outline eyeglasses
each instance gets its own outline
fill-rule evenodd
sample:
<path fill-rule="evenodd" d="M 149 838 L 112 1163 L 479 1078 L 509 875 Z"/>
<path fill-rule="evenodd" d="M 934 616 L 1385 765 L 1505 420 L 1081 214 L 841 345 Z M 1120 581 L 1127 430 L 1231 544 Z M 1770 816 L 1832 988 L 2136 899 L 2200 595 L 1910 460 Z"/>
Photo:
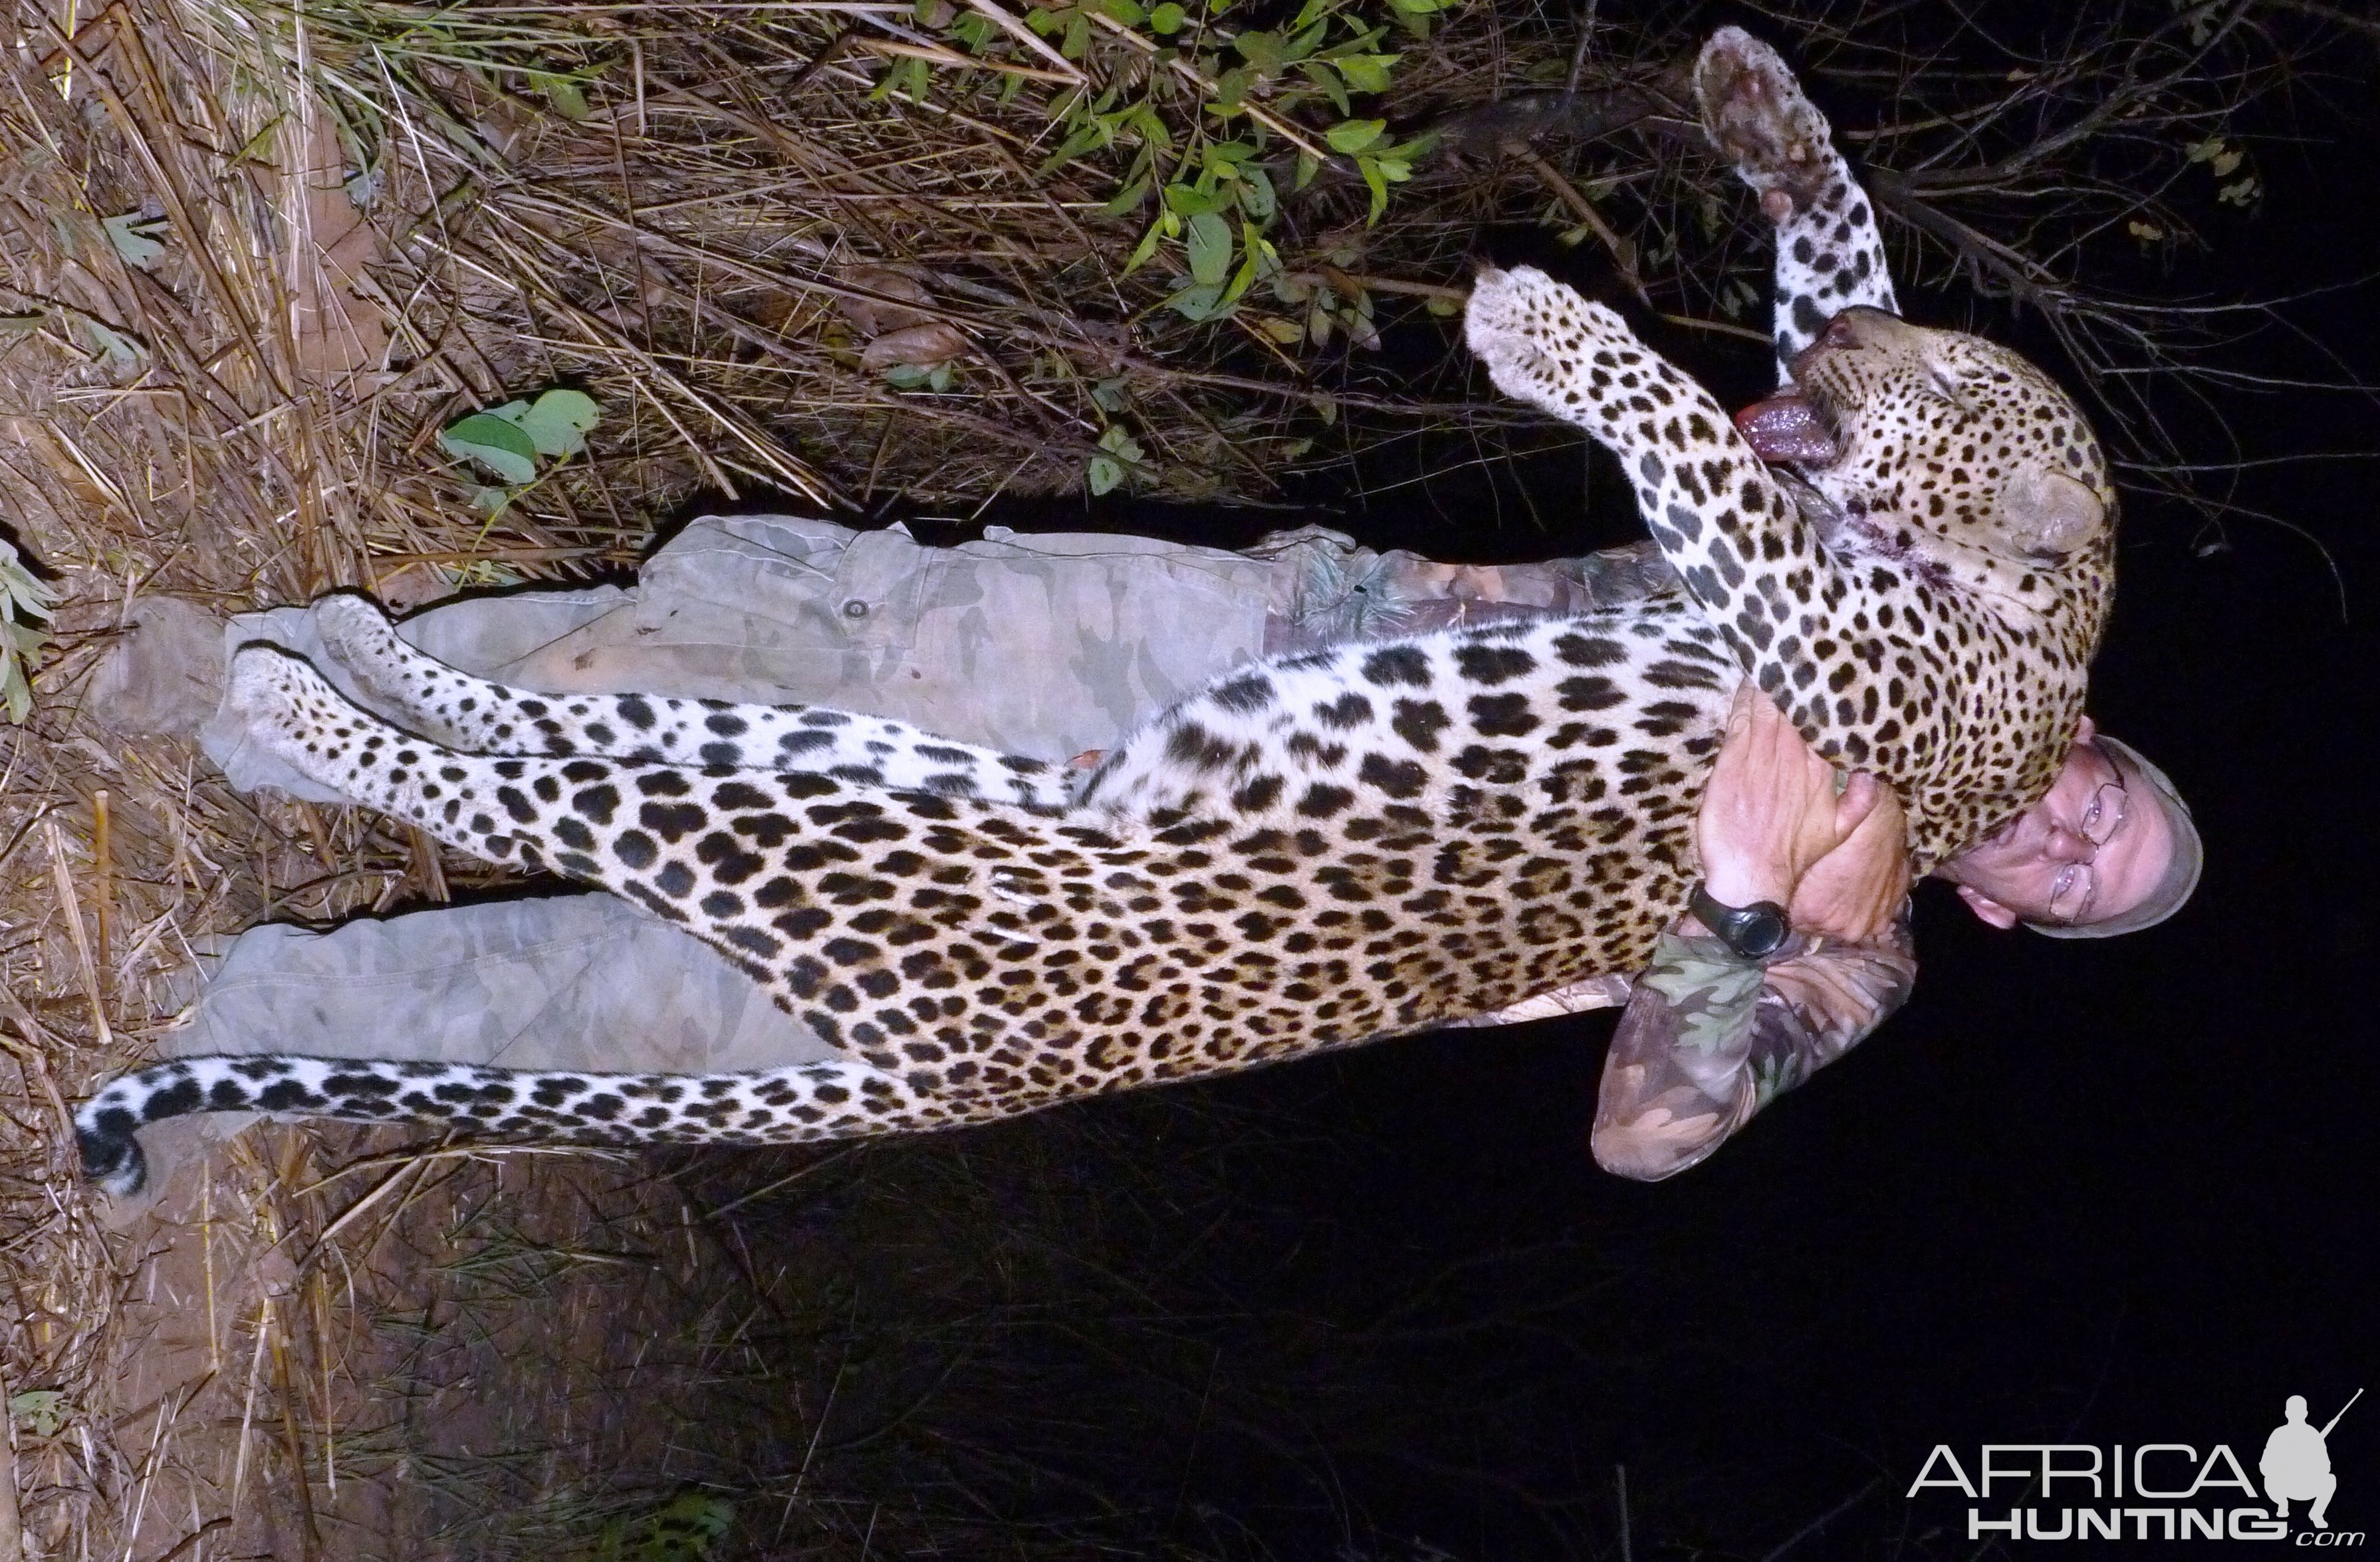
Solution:
<path fill-rule="evenodd" d="M 2097 854 L 2122 827 L 2128 816 L 2129 793 L 2119 771 L 2118 778 L 2096 788 L 2077 822 L 2077 830 L 2092 847 L 2090 857 L 2062 868 L 2053 884 L 2048 906 L 2051 921 L 2070 926 L 2085 922 L 2095 902 L 2096 886 L 2094 866 Z"/>

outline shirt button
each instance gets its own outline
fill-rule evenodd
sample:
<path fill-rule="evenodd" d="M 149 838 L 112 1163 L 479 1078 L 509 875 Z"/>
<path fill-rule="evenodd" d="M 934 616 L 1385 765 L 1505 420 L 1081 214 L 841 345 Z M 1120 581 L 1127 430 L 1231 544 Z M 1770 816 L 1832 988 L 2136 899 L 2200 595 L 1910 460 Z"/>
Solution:
<path fill-rule="evenodd" d="M 868 616 L 870 611 L 869 606 L 865 600 L 852 599 L 843 603 L 842 612 L 846 618 L 855 620 L 863 619 Z"/>

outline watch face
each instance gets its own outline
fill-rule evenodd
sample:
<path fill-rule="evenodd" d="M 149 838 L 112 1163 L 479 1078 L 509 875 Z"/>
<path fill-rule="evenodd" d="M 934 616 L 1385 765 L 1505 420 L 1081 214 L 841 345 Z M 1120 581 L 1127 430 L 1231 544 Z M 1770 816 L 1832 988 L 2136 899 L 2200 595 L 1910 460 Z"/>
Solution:
<path fill-rule="evenodd" d="M 1784 918 L 1768 910 L 1748 909 L 1741 914 L 1733 943 L 1740 952 L 1752 957 L 1762 957 L 1773 952 L 1784 943 L 1789 929 Z"/>

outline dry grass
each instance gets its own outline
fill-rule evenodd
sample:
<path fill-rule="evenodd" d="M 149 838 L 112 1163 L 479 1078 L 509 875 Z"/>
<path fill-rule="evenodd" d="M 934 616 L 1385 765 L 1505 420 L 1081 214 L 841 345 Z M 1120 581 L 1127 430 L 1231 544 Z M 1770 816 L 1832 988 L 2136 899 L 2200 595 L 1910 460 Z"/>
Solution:
<path fill-rule="evenodd" d="M 1125 268 L 1147 215 L 1106 216 L 1116 164 L 1095 158 L 1046 171 L 1060 72 L 1019 48 L 1009 68 L 940 72 L 925 103 L 875 100 L 888 61 L 941 48 L 900 5 L 857 0 L 437 6 L 386 0 L 12 0 L 0 73 L 0 516 L 64 592 L 33 720 L 0 736 L 0 1041 L 17 1075 L 0 1143 L 0 1387 L 19 1399 L 0 1475 L 0 1558 L 18 1526 L 42 1556 L 338 1555 L 321 1511 L 355 1483 L 384 1340 L 357 1321 L 404 1299 L 421 1259 L 389 1234 L 449 1217 L 448 1162 L 372 1164 L 320 1186 L 322 1140 L 292 1132 L 246 1137 L 176 1189 L 170 1207 L 112 1229 L 79 1183 L 67 1108 L 94 1078 L 144 1056 L 180 1002 L 195 944 L 272 917 L 321 918 L 445 896 L 480 871 L 370 815 L 232 793 L 186 742 L 116 738 L 76 692 L 143 599 L 166 595 L 226 611 L 358 584 L 407 602 L 472 585 L 578 578 L 632 564 L 660 519 L 698 496 L 821 506 L 846 516 L 1076 490 L 1111 426 L 1138 442 L 1132 488 L 1170 498 L 1278 503 L 1284 474 L 1415 429 L 1506 452 L 1526 420 L 1482 401 L 1444 347 L 1382 359 L 1346 343 L 1456 299 L 1483 227 L 1518 223 L 1602 249 L 1625 284 L 1677 320 L 1725 335 L 1761 262 L 1728 220 L 1738 199 L 1670 121 L 1578 146 L 1537 126 L 1461 125 L 1378 227 L 1366 225 L 1363 187 L 1330 169 L 1275 232 L 1295 303 L 1268 295 L 1231 323 L 1196 324 L 1162 307 L 1172 267 Z M 1394 115 L 1411 125 L 1564 83 L 1606 95 L 1656 83 L 1692 42 L 1684 21 L 1575 39 L 1534 6 L 1474 3 L 1403 63 Z M 490 514 L 477 476 L 440 450 L 438 430 L 473 409 L 566 383 L 601 404 L 591 447 Z M 1147 89 L 1184 125 L 1196 120 L 1196 85 L 1105 35 L 1083 64 L 1097 84 Z M 1286 345 L 1325 285 L 1340 306 L 1329 340 Z M 896 387 L 884 367 L 940 359 L 947 385 Z M 535 1507 L 535 1478 L 500 1495 Z"/>
<path fill-rule="evenodd" d="M 579 575 L 632 563 L 655 521 L 696 493 L 835 507 L 1076 490 L 1110 421 L 1127 420 L 1148 454 L 1135 485 L 1167 493 L 1273 500 L 1285 441 L 1328 435 L 1312 392 L 1335 387 L 1354 415 L 1438 420 L 1468 413 L 1366 388 L 1364 369 L 1160 311 L 1164 267 L 1122 274 L 1138 223 L 1099 214 L 1114 181 L 1095 165 L 1036 173 L 1051 138 L 1043 80 L 1003 103 L 988 71 L 925 108 L 869 101 L 905 7 L 818 3 L 618 7 L 275 6 L 205 0 L 16 6 L 0 67 L 0 512 L 66 595 L 35 719 L 11 733 L 0 809 L 1 1037 L 20 1078 L 0 1160 L 0 1235 L 10 1253 L 5 1382 L 17 1394 L 14 1490 L 25 1532 L 45 1555 L 214 1555 L 226 1544 L 311 1555 L 320 1544 L 309 1490 L 330 1501 L 355 1302 L 404 1290 L 367 1265 L 380 1206 L 341 1215 L 361 1180 L 300 1196 L 315 1141 L 297 1133 L 243 1140 L 156 1215 L 110 1231 L 78 1183 L 66 1108 L 93 1078 L 142 1056 L 184 995 L 160 987 L 202 940 L 273 916 L 314 918 L 440 897 L 473 872 L 368 815 L 233 794 L 185 742 L 118 740 L 73 695 L 143 599 L 164 595 L 227 611 L 358 584 L 414 600 L 464 585 Z M 1291 267 L 1385 276 L 1380 315 L 1445 293 L 1492 189 L 1452 185 L 1407 228 L 1368 234 L 1346 190 L 1302 208 Z M 471 503 L 481 479 L 439 451 L 436 430 L 467 411 L 564 382 L 594 394 L 604 414 L 591 448 L 492 516 Z M 1434 99 L 1478 102 L 1551 45 L 1525 23 L 1500 38 L 1475 26 L 1435 53 Z M 948 391 L 894 389 L 867 355 L 871 336 L 922 327 L 961 348 Z M 528 69 L 580 73 L 589 112 L 567 119 L 533 86 Z M 118 243 L 115 218 L 162 247 Z"/>

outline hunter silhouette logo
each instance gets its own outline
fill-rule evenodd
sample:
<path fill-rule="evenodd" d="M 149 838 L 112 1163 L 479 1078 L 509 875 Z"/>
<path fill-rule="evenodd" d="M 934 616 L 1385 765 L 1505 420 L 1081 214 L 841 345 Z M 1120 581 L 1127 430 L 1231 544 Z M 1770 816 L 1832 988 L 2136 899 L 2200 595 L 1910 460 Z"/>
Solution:
<path fill-rule="evenodd" d="M 2305 1396 L 2288 1396 L 2284 1422 L 2267 1436 L 2257 1467 L 2262 1490 L 2228 1444 L 2198 1447 L 2175 1441 L 2126 1444 L 1982 1444 L 1965 1464 L 1949 1445 L 1936 1445 L 1905 1495 L 1912 1499 L 1929 1489 L 1954 1491 L 1968 1498 L 1968 1540 L 2215 1540 L 2286 1542 L 2294 1548 L 2362 1547 L 2365 1532 L 2332 1529 L 2326 1514 L 2338 1485 L 2326 1439 L 2364 1392 L 2359 1387 L 2325 1424 L 2313 1425 Z M 2300 1529 L 2291 1524 L 2290 1508 L 2305 1503 Z"/>
<path fill-rule="evenodd" d="M 2312 1505 L 2304 1517 L 2318 1530 L 2327 1530 L 2326 1510 L 2337 1487 L 2337 1478 L 2331 1468 L 2326 1441 L 2328 1435 L 2362 1393 L 2361 1388 L 2319 1431 L 2307 1424 L 2308 1405 L 2304 1396 L 2290 1395 L 2285 1404 L 2286 1421 L 2269 1435 L 2259 1467 L 2267 1498 L 2273 1503 L 2276 1517 L 2286 1520 L 2290 1502 L 2303 1500 Z"/>

